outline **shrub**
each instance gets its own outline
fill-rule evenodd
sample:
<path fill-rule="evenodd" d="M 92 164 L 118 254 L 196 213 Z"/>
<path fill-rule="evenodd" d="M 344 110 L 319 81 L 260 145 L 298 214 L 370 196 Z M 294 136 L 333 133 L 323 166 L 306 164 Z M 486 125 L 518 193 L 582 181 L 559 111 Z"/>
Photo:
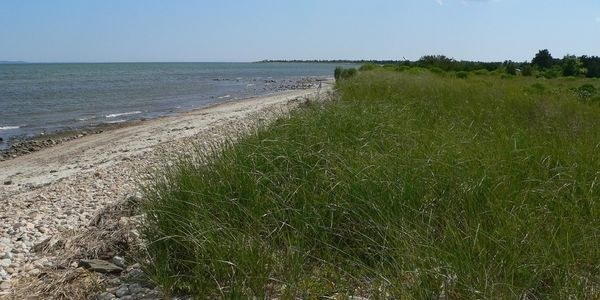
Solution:
<path fill-rule="evenodd" d="M 504 62 L 505 68 L 505 72 L 510 75 L 517 75 L 517 68 L 515 63 L 511 61 L 506 61 Z"/>
<path fill-rule="evenodd" d="M 543 84 L 538 82 L 531 85 L 531 89 L 539 93 L 544 92 L 546 90 L 546 86 Z"/>
<path fill-rule="evenodd" d="M 588 100 L 591 98 L 596 94 L 597 90 L 594 85 L 587 83 L 582 85 L 575 90 L 579 98 L 583 100 Z"/>
<path fill-rule="evenodd" d="M 368 64 L 364 64 L 358 69 L 361 71 L 369 71 L 373 70 L 377 68 L 379 68 L 379 66 L 373 63 L 366 63 Z"/>
<path fill-rule="evenodd" d="M 563 58 L 563 76 L 576 76 L 580 74 L 581 74 L 582 63 L 581 62 L 576 56 L 568 55 Z"/>
<path fill-rule="evenodd" d="M 347 79 L 353 77 L 355 74 L 356 76 L 357 70 L 354 68 L 347 68 L 349 69 L 344 69 L 341 74 L 341 79 Z"/>
<path fill-rule="evenodd" d="M 402 65 L 397 67 L 396 66 L 395 71 L 399 72 L 403 72 L 408 70 L 412 68 L 409 66 Z"/>
<path fill-rule="evenodd" d="M 475 71 L 474 70 L 474 74 L 479 75 L 489 75 L 490 72 L 486 69 L 480 69 Z"/>
<path fill-rule="evenodd" d="M 336 80 L 346 79 L 350 78 L 355 75 L 356 75 L 357 71 L 355 68 L 348 68 L 348 69 L 340 67 L 336 67 L 334 71 L 334 76 Z"/>
<path fill-rule="evenodd" d="M 468 78 L 468 72 L 462 71 L 458 72 L 456 72 L 456 77 L 461 79 L 465 79 Z"/>
<path fill-rule="evenodd" d="M 342 77 L 341 76 L 343 69 L 342 67 L 336 67 L 334 71 L 334 77 L 337 81 L 338 80 Z"/>
<path fill-rule="evenodd" d="M 533 74 L 533 67 L 531 65 L 527 64 L 521 68 L 521 75 L 526 76 L 532 76 Z"/>
<path fill-rule="evenodd" d="M 446 75 L 446 73 L 443 69 L 436 67 L 430 67 L 429 70 L 433 73 L 437 75 L 444 76 Z"/>

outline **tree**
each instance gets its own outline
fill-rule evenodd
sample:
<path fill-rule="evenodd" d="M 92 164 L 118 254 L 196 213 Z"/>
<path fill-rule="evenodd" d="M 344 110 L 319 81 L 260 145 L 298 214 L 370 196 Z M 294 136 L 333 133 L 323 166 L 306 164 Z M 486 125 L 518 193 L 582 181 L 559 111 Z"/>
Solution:
<path fill-rule="evenodd" d="M 563 59 L 563 76 L 576 76 L 580 74 L 581 69 L 582 65 L 581 62 L 576 56 L 572 55 L 566 55 Z"/>
<path fill-rule="evenodd" d="M 504 62 L 505 70 L 507 74 L 513 75 L 517 75 L 517 69 L 515 63 L 509 60 L 508 60 Z"/>
<path fill-rule="evenodd" d="M 596 56 L 583 56 L 579 59 L 583 64 L 583 66 L 586 70 L 587 74 L 586 72 L 587 77 L 595 77 L 600 78 L 600 57 Z"/>
<path fill-rule="evenodd" d="M 541 69 L 548 69 L 552 67 L 554 62 L 553 58 L 548 49 L 544 49 L 539 51 L 532 60 L 531 65 L 536 66 Z"/>

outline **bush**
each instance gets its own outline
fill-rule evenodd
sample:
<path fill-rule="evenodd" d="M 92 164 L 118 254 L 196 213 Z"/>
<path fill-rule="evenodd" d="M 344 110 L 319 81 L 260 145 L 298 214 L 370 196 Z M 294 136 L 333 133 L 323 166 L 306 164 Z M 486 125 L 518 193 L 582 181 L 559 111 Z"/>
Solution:
<path fill-rule="evenodd" d="M 338 80 L 342 77 L 341 76 L 343 69 L 342 67 L 336 67 L 334 71 L 334 77 L 337 81 Z"/>
<path fill-rule="evenodd" d="M 460 71 L 461 72 L 456 72 L 456 77 L 461 79 L 465 79 L 468 78 L 468 72 Z"/>
<path fill-rule="evenodd" d="M 364 64 L 358 69 L 361 71 L 370 71 L 378 68 L 381 66 L 371 63 L 366 63 L 368 64 Z"/>
<path fill-rule="evenodd" d="M 481 69 L 474 71 L 474 74 L 479 75 L 489 75 L 490 71 L 489 71 L 486 69 Z"/>
<path fill-rule="evenodd" d="M 399 72 L 403 72 L 411 69 L 411 67 L 409 66 L 402 65 L 397 67 L 396 67 L 395 71 Z"/>
<path fill-rule="evenodd" d="M 531 65 L 527 64 L 521 68 L 521 75 L 526 76 L 532 76 L 533 74 L 533 67 Z"/>
<path fill-rule="evenodd" d="M 440 68 L 436 67 L 430 67 L 429 70 L 433 73 L 440 76 L 445 76 L 446 74 L 446 72 Z"/>
<path fill-rule="evenodd" d="M 582 85 L 575 90 L 579 98 L 583 100 L 587 100 L 591 98 L 596 94 L 597 90 L 594 85 L 587 83 Z"/>
<path fill-rule="evenodd" d="M 355 68 L 348 68 L 350 69 L 345 69 L 343 70 L 341 75 L 341 79 L 348 79 L 356 75 L 357 71 Z"/>
<path fill-rule="evenodd" d="M 563 76 L 577 76 L 582 73 L 581 72 L 582 65 L 580 60 L 575 56 L 568 55 L 563 58 Z"/>
<path fill-rule="evenodd" d="M 348 69 L 340 67 L 336 67 L 334 71 L 334 76 L 336 80 L 341 80 L 350 78 L 357 74 L 357 70 L 354 68 L 348 68 Z"/>

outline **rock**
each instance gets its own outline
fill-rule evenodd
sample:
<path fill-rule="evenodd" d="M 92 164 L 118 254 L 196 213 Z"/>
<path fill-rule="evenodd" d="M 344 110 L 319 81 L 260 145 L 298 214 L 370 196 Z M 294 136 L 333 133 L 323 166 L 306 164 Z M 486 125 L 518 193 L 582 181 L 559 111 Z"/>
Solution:
<path fill-rule="evenodd" d="M 91 260 L 80 260 L 79 267 L 82 267 L 91 270 L 95 272 L 107 274 L 120 274 L 124 269 L 116 265 L 107 261 L 98 259 L 93 259 Z"/>
<path fill-rule="evenodd" d="M 11 259 L 5 258 L 6 259 L 1 259 L 0 262 L 0 267 L 7 268 L 11 265 Z"/>
<path fill-rule="evenodd" d="M 11 288 L 11 286 L 10 282 L 6 281 L 2 281 L 4 282 L 0 283 L 0 290 L 4 290 L 3 291 L 7 290 Z"/>
<path fill-rule="evenodd" d="M 53 265 L 52 264 L 47 258 L 42 258 L 33 262 L 34 265 L 39 268 L 45 267 L 49 267 Z"/>
<path fill-rule="evenodd" d="M 136 268 L 130 270 L 125 277 L 126 280 L 136 282 L 140 282 L 146 279 L 144 272 L 140 269 Z"/>
<path fill-rule="evenodd" d="M 147 289 L 144 289 L 140 284 L 136 283 L 135 283 L 131 285 L 130 284 L 129 289 L 130 293 L 133 295 L 140 293 L 145 291 Z"/>
<path fill-rule="evenodd" d="M 6 182 L 5 180 L 3 184 L 6 185 L 11 185 L 12 183 L 12 181 L 11 180 L 7 180 Z"/>
<path fill-rule="evenodd" d="M 126 285 L 122 285 L 115 293 L 116 296 L 120 298 L 124 297 L 125 296 L 130 294 L 129 288 Z"/>
<path fill-rule="evenodd" d="M 99 294 L 95 296 L 95 299 L 98 300 L 109 300 L 116 299 L 115 295 L 112 294 L 107 292 L 106 292 Z"/>
<path fill-rule="evenodd" d="M 112 258 L 112 263 L 119 267 L 124 268 L 126 267 L 124 258 L 119 256 L 116 256 Z"/>
<path fill-rule="evenodd" d="M 40 274 L 42 272 L 38 269 L 34 269 L 36 268 L 33 269 L 26 273 L 30 274 L 28 275 L 36 276 Z"/>

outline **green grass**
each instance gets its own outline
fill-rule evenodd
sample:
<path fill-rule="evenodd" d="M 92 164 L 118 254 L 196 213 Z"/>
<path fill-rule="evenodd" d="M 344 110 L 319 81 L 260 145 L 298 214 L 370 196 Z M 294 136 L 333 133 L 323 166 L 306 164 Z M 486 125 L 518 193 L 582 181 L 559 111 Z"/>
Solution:
<path fill-rule="evenodd" d="M 600 104 L 582 100 L 575 90 L 586 82 L 600 88 L 599 80 L 552 80 L 518 77 L 505 81 L 498 76 L 470 74 L 466 79 L 429 73 L 374 70 L 337 83 L 340 99 L 324 105 L 314 104 L 232 143 L 215 146 L 210 154 L 194 151 L 157 175 L 155 181 L 145 189 L 147 220 L 142 231 L 148 241 L 146 270 L 152 279 L 169 293 L 232 298 L 243 297 L 343 297 L 355 295 L 376 298 L 510 298 L 598 298 L 600 288 Z"/>

